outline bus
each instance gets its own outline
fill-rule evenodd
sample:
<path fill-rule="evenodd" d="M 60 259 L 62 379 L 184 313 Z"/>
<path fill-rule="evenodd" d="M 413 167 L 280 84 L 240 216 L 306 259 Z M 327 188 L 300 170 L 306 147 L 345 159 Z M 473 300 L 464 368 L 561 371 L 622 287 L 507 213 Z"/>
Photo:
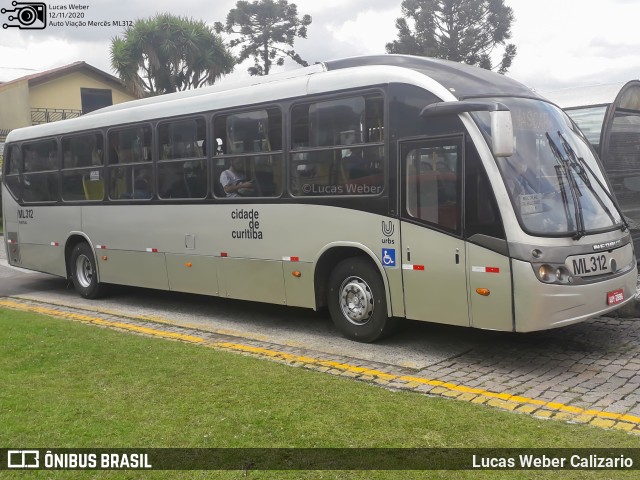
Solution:
<path fill-rule="evenodd" d="M 612 311 L 634 299 L 637 269 L 631 237 L 596 156 L 583 134 L 562 110 L 518 82 L 490 71 L 443 60 L 397 55 L 382 55 L 339 59 L 275 75 L 140 100 L 108 107 L 74 119 L 15 130 L 6 138 L 3 184 L 4 231 L 9 264 L 68 278 L 82 297 L 97 298 L 109 283 L 327 310 L 340 333 L 351 339 L 370 343 L 391 333 L 401 318 L 499 331 L 526 332 L 561 327 Z"/>
<path fill-rule="evenodd" d="M 557 104 L 574 120 L 594 147 L 599 156 L 612 187 L 613 192 L 630 227 L 635 250 L 640 247 L 640 80 L 633 80 L 626 82 L 569 88 L 543 93 L 543 95 Z"/>

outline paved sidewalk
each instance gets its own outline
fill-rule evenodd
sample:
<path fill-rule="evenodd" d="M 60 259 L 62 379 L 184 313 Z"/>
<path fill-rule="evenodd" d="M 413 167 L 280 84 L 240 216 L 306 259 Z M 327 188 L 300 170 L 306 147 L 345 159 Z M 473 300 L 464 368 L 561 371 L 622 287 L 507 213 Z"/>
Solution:
<path fill-rule="evenodd" d="M 484 344 L 453 359 L 449 359 L 420 370 L 405 368 L 259 341 L 137 318 L 125 317 L 14 298 L 0 298 L 0 306 L 41 313 L 136 333 L 183 341 L 269 359 L 297 366 L 378 384 L 388 388 L 409 390 L 467 401 L 538 417 L 589 424 L 599 427 L 617 429 L 640 434 L 640 319 L 600 318 L 562 329 L 524 335 L 506 334 L 496 336 L 491 344 Z"/>

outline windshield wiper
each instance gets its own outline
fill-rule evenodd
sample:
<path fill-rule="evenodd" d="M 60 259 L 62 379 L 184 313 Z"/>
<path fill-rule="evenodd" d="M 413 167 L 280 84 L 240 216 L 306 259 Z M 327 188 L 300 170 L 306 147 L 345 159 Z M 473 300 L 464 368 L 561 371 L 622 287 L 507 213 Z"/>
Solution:
<path fill-rule="evenodd" d="M 583 157 L 579 157 L 560 131 L 557 131 L 564 149 L 571 160 L 570 164 L 576 171 L 584 183 L 598 201 L 602 208 L 608 215 L 612 223 L 615 225 L 616 221 L 610 210 L 604 203 L 593 187 L 586 171 L 585 167 L 598 184 L 603 192 L 612 203 L 620 217 L 621 221 L 621 230 L 625 231 L 630 228 L 615 198 L 603 184 L 590 167 Z"/>
<path fill-rule="evenodd" d="M 573 176 L 567 166 L 568 161 L 563 157 L 559 149 L 547 131 L 546 133 L 546 137 L 549 143 L 550 148 L 560 168 L 555 170 L 559 173 L 560 171 L 567 180 L 574 204 L 576 225 L 576 233 L 573 238 L 574 240 L 578 240 L 587 234 L 584 224 L 584 218 L 581 203 L 579 197 L 581 194 Z M 566 197 L 566 193 L 563 199 Z"/>
<path fill-rule="evenodd" d="M 565 215 L 567 219 L 567 229 L 570 230 L 574 228 L 573 221 L 569 211 L 569 207 L 567 194 L 564 180 L 565 176 L 562 165 L 558 165 L 560 164 L 554 166 L 559 184 L 565 212 Z"/>

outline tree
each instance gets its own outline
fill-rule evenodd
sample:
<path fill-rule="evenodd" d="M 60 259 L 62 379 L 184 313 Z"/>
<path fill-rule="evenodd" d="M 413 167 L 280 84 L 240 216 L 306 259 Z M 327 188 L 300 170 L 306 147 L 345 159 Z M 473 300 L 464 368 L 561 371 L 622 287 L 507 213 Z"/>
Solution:
<path fill-rule="evenodd" d="M 386 45 L 387 52 L 435 57 L 478 66 L 487 69 L 497 68 L 498 73 L 506 73 L 517 52 L 516 45 L 504 43 L 511 38 L 511 25 L 514 18 L 512 9 L 504 4 L 504 0 L 403 0 L 401 7 L 403 17 L 397 19 L 398 39 Z M 491 57 L 497 46 L 504 46 L 504 51 L 500 63 L 494 67 Z"/>
<path fill-rule="evenodd" d="M 244 1 L 238 1 L 235 8 L 228 13 L 225 26 L 219 22 L 214 25 L 217 33 L 224 31 L 230 34 L 238 34 L 239 38 L 234 39 L 229 43 L 229 47 L 242 46 L 236 62 L 240 63 L 249 58 L 254 58 L 254 66 L 248 69 L 249 75 L 268 75 L 274 63 L 279 66 L 283 65 L 287 56 L 299 64 L 305 66 L 309 65 L 293 49 L 294 42 L 296 37 L 307 38 L 307 26 L 311 24 L 312 18 L 308 15 L 298 18 L 297 5 L 289 4 L 287 0 L 261 0 L 251 3 Z"/>
<path fill-rule="evenodd" d="M 164 13 L 148 19 L 139 19 L 124 31 L 124 38 L 114 37 L 110 50 L 112 67 L 130 90 L 138 96 L 153 96 L 212 84 L 222 76 L 232 71 L 235 63 L 232 55 L 224 45 L 222 39 L 204 22 Z"/>

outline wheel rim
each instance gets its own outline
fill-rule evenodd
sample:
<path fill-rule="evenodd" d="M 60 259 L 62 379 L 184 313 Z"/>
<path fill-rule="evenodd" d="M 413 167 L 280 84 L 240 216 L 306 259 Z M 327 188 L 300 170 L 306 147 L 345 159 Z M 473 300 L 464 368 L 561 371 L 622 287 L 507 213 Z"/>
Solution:
<path fill-rule="evenodd" d="M 355 325 L 365 325 L 370 319 L 374 309 L 374 303 L 373 292 L 367 283 L 362 279 L 358 277 L 349 277 L 341 284 L 339 295 L 339 301 L 342 312 L 349 322 Z"/>
<path fill-rule="evenodd" d="M 82 287 L 87 288 L 91 285 L 94 274 L 92 264 L 89 258 L 86 255 L 82 254 L 77 257 L 76 263 L 76 277 L 79 283 Z"/>

